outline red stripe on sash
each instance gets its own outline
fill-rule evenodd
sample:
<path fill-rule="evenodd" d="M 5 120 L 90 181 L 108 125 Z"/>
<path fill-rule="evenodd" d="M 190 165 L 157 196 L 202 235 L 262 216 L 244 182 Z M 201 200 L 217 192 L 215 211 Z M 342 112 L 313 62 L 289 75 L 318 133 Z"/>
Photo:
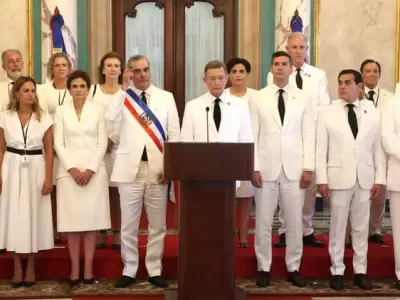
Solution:
<path fill-rule="evenodd" d="M 125 98 L 124 103 L 124 104 L 128 110 L 129 110 L 132 115 L 138 122 L 141 126 L 147 133 L 153 141 L 162 154 L 163 152 L 163 146 L 160 142 L 160 141 L 155 134 L 150 128 L 150 127 L 146 125 L 141 122 L 141 118 L 128 99 Z"/>

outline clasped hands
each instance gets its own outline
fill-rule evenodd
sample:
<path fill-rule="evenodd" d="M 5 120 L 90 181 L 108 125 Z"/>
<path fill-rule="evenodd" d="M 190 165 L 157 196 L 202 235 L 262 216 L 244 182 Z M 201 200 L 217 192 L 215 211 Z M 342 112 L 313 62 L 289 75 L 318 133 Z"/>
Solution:
<path fill-rule="evenodd" d="M 91 170 L 88 169 L 82 172 L 78 169 L 74 167 L 74 168 L 69 169 L 68 171 L 77 184 L 81 186 L 86 186 L 90 181 L 92 177 L 95 172 Z"/>
<path fill-rule="evenodd" d="M 299 184 L 301 189 L 306 189 L 311 185 L 313 172 L 311 171 L 303 171 L 301 176 Z M 262 186 L 262 177 L 260 172 L 259 171 L 255 171 L 253 174 L 253 178 L 251 181 L 254 187 L 261 188 Z"/>

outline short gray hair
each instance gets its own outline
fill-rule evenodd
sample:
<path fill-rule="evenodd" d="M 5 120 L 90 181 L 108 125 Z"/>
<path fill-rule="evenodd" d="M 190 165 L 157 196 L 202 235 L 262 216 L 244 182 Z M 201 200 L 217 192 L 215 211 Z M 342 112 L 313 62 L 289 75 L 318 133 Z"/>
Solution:
<path fill-rule="evenodd" d="M 22 53 L 17 49 L 8 49 L 4 51 L 3 51 L 1 55 L 2 60 L 2 64 L 6 63 L 5 62 L 6 57 L 9 52 L 15 52 L 19 54 L 22 59 Z"/>
<path fill-rule="evenodd" d="M 139 54 L 132 56 L 128 59 L 127 66 L 128 68 L 129 66 L 132 62 L 133 62 L 145 59 L 146 60 L 147 60 L 149 66 L 150 66 L 150 62 L 148 58 L 145 55 Z"/>
<path fill-rule="evenodd" d="M 292 33 L 288 36 L 287 43 L 289 43 L 293 38 L 298 37 L 302 37 L 307 45 L 308 45 L 308 40 L 306 36 L 303 33 L 297 32 L 293 33 Z"/>

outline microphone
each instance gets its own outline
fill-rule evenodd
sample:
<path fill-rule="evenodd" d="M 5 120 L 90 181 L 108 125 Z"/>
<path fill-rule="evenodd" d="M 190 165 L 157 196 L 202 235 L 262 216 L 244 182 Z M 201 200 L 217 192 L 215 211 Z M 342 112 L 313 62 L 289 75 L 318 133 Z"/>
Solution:
<path fill-rule="evenodd" d="M 206 113 L 207 129 L 207 143 L 209 143 L 209 111 L 210 109 L 207 105 L 206 109 Z"/>

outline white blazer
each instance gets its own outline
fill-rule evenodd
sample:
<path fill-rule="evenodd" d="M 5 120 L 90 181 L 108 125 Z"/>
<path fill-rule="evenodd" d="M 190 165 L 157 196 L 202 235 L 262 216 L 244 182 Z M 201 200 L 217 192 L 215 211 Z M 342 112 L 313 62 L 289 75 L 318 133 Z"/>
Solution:
<path fill-rule="evenodd" d="M 381 141 L 380 128 L 380 114 L 370 101 L 363 100 L 355 103 L 359 114 L 358 117 L 359 120 L 358 133 L 355 140 L 348 122 L 346 102 L 339 99 L 328 106 L 321 108 L 320 114 L 318 119 L 316 145 L 316 184 L 328 184 L 331 189 L 349 189 L 353 187 L 357 181 L 362 189 L 371 189 L 373 184 L 386 184 L 386 160 Z"/>
<path fill-rule="evenodd" d="M 138 171 L 143 151 L 145 146 L 147 151 L 149 170 L 152 182 L 157 183 L 157 177 L 163 170 L 163 155 L 143 128 L 124 105 L 124 101 L 126 93 L 122 90 L 115 95 L 106 113 L 106 118 L 111 122 L 120 123 L 120 139 L 113 170 L 111 177 L 111 181 L 116 182 L 133 182 Z M 174 98 L 172 94 L 168 92 L 151 85 L 146 91 L 150 96 L 149 107 L 161 123 L 168 140 L 174 142 L 179 141 L 180 128 L 179 123 L 179 118 Z"/>
<path fill-rule="evenodd" d="M 222 116 L 219 130 L 217 131 L 213 117 L 212 109 L 214 98 L 209 92 L 191 101 L 186 104 L 181 132 L 181 142 L 207 142 L 207 127 L 209 131 L 209 142 L 245 142 L 253 143 L 253 138 L 250 120 L 249 110 L 247 101 L 231 95 L 225 91 L 220 97 L 222 104 Z M 206 107 L 210 108 L 208 115 L 208 125 Z"/>
<path fill-rule="evenodd" d="M 319 105 L 329 105 L 331 101 L 330 98 L 327 85 L 327 77 L 325 71 L 310 65 L 305 62 L 301 68 L 303 72 L 302 78 L 303 80 L 303 86 L 302 90 L 312 103 L 313 114 L 314 116 L 314 121 L 316 122 L 318 115 Z M 293 68 L 293 72 L 290 77 L 289 81 L 292 85 L 296 86 L 296 76 L 297 72 L 295 68 Z M 273 84 L 273 77 L 270 71 L 267 80 L 267 85 Z"/>
<path fill-rule="evenodd" d="M 80 121 L 78 120 L 73 103 L 65 104 L 56 108 L 55 117 L 54 144 L 57 155 L 61 163 L 57 173 L 57 178 L 69 176 L 68 170 L 75 167 L 82 171 L 89 169 L 95 172 L 104 164 L 103 160 L 107 147 L 107 138 L 104 114 L 104 109 L 91 102 L 86 101 L 83 108 Z"/>
<path fill-rule="evenodd" d="M 392 97 L 393 97 L 393 93 L 390 92 L 384 89 L 377 87 L 373 90 L 377 93 L 377 103 L 374 103 L 374 105 L 378 110 L 382 110 L 386 101 Z M 363 99 L 372 103 L 372 101 L 367 99 L 368 94 L 367 90 L 370 90 L 365 87 L 364 88 L 365 98 Z"/>
<path fill-rule="evenodd" d="M 285 88 L 287 92 L 286 98 L 284 123 L 282 125 L 278 109 L 277 93 L 279 88 L 273 84 L 259 91 L 250 103 L 251 118 L 253 133 L 255 140 L 255 171 L 260 171 L 262 176 L 263 181 L 273 181 L 278 179 L 283 167 L 286 177 L 290 180 L 299 180 L 303 170 L 314 171 L 315 163 L 315 128 L 311 103 L 302 91 L 295 86 L 289 83 Z"/>
<path fill-rule="evenodd" d="M 400 96 L 397 95 L 387 100 L 382 110 L 382 141 L 385 151 L 389 155 L 387 177 L 387 188 L 391 191 L 400 192 L 400 122 Z"/>
<path fill-rule="evenodd" d="M 0 82 L 0 110 L 6 110 L 8 105 L 10 101 L 9 101 L 11 93 L 12 85 L 12 80 L 7 77 L 8 78 L 4 81 Z"/>

